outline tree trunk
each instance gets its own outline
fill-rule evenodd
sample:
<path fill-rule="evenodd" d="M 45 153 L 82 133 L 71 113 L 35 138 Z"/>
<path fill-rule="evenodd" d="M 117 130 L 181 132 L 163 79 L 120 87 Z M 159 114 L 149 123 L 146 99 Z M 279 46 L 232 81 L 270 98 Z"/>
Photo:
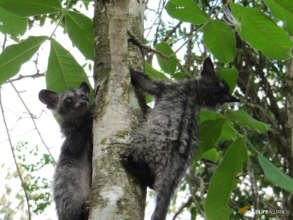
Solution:
<path fill-rule="evenodd" d="M 123 147 L 129 146 L 131 139 L 131 130 L 137 126 L 140 109 L 133 89 L 130 83 L 129 67 L 129 63 L 134 63 L 130 59 L 136 60 L 139 68 L 143 68 L 143 57 L 140 51 L 133 46 L 128 48 L 127 30 L 133 30 L 141 39 L 143 35 L 143 23 L 144 1 L 128 0 L 97 0 L 95 7 L 94 27 L 95 31 L 95 57 L 94 74 L 96 97 L 95 101 L 96 107 L 93 129 L 93 173 L 91 199 L 90 204 L 91 208 L 90 213 L 90 220 L 117 220 L 121 219 L 132 220 L 141 220 L 144 218 L 145 198 L 145 190 L 138 184 L 134 178 L 126 173 L 120 162 L 120 153 Z"/>

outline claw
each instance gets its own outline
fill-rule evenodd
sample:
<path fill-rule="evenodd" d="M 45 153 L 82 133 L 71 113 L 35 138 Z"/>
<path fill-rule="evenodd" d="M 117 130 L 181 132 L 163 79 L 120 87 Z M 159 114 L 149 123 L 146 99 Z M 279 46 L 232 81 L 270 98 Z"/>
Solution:
<path fill-rule="evenodd" d="M 89 213 L 90 208 L 90 204 L 89 200 L 86 200 L 83 205 L 82 207 L 82 211 L 83 213 L 88 215 Z"/>

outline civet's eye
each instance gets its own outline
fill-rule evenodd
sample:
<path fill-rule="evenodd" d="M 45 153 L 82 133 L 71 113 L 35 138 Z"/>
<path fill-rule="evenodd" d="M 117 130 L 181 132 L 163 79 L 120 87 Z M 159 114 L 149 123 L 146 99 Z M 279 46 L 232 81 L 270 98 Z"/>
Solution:
<path fill-rule="evenodd" d="M 89 101 L 88 96 L 84 95 L 79 96 L 82 97 L 80 98 L 86 101 Z"/>
<path fill-rule="evenodd" d="M 219 81 L 219 86 L 223 88 L 227 87 L 226 86 L 224 82 L 223 81 Z"/>
<path fill-rule="evenodd" d="M 67 106 L 71 105 L 73 101 L 71 97 L 67 97 L 64 101 L 64 104 Z"/>

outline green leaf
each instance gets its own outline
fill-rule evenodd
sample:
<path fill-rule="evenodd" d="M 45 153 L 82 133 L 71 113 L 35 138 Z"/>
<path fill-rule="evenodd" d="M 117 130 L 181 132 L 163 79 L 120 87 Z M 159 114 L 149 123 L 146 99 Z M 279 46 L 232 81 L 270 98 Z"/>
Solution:
<path fill-rule="evenodd" d="M 47 88 L 54 91 L 59 92 L 72 88 L 77 88 L 83 80 L 89 84 L 88 78 L 83 69 L 76 61 L 72 55 L 57 42 L 52 39 L 51 42 L 51 46 L 46 77 Z M 92 98 L 92 92 L 91 94 L 91 100 Z"/>
<path fill-rule="evenodd" d="M 10 12 L 23 17 L 32 16 L 49 13 L 54 13 L 61 10 L 62 9 L 60 0 L 0 0 L 0 7 L 1 7 Z"/>
<path fill-rule="evenodd" d="M 166 42 L 163 42 L 156 45 L 156 50 L 157 50 L 163 53 L 165 56 L 169 57 L 171 57 L 166 59 L 161 57 L 161 56 L 157 54 L 157 58 L 160 66 L 164 72 L 172 74 L 176 71 L 176 56 L 172 49 L 169 46 Z"/>
<path fill-rule="evenodd" d="M 238 74 L 237 70 L 234 68 L 227 68 L 229 69 L 224 69 L 216 70 L 217 75 L 220 79 L 225 81 L 228 85 L 231 93 L 232 93 L 235 87 L 237 82 Z"/>
<path fill-rule="evenodd" d="M 223 124 L 221 134 L 219 138 L 220 141 L 225 141 L 235 139 L 237 136 L 236 131 L 228 120 L 226 120 Z"/>
<path fill-rule="evenodd" d="M 199 128 L 199 134 L 200 146 L 205 148 L 209 148 L 214 147 L 221 133 L 222 126 L 224 122 L 224 119 L 217 119 L 215 120 L 208 120 L 202 123 Z"/>
<path fill-rule="evenodd" d="M 259 153 L 258 154 L 258 160 L 264 172 L 266 177 L 269 181 L 290 192 L 293 192 L 293 179 L 284 173 L 279 169 L 272 164 L 272 163 Z"/>
<path fill-rule="evenodd" d="M 9 46 L 0 54 L 0 85 L 2 84 L 11 77 L 15 75 L 19 70 L 22 64 L 29 60 L 35 53 L 43 42 L 48 38 L 44 36 L 39 36 L 41 37 L 30 37 L 27 39 L 20 42 L 20 43 Z"/>
<path fill-rule="evenodd" d="M 218 220 L 220 215 L 220 220 L 228 220 L 231 212 L 229 208 L 228 203 L 232 191 L 236 186 L 236 178 L 237 174 L 241 172 L 243 168 L 243 164 L 247 159 L 247 151 L 244 144 L 242 140 L 238 140 L 231 144 L 226 153 L 223 160 L 213 175 L 210 183 L 206 200 L 205 205 L 206 215 L 208 220 Z"/>
<path fill-rule="evenodd" d="M 202 156 L 202 158 L 204 158 L 211 161 L 216 162 L 218 161 L 218 154 L 215 148 L 213 148 L 205 152 Z"/>
<path fill-rule="evenodd" d="M 172 73 L 172 77 L 177 80 L 181 80 L 184 79 L 189 78 L 189 75 L 183 72 L 177 72 L 173 74 Z"/>
<path fill-rule="evenodd" d="M 219 139 L 221 133 L 222 127 L 223 124 L 225 120 L 223 119 L 217 119 L 215 120 L 207 120 L 200 124 L 199 127 L 199 148 L 197 154 L 196 152 L 195 160 L 197 160 L 201 158 L 203 153 L 207 151 L 213 147 L 215 147 L 216 144 Z"/>
<path fill-rule="evenodd" d="M 251 117 L 248 113 L 241 109 L 237 111 L 229 111 L 226 113 L 226 117 L 231 120 L 235 122 L 239 125 L 242 126 L 246 126 L 255 131 L 257 131 L 263 133 L 267 132 L 270 127 L 270 125 L 263 122 L 257 120 Z"/>
<path fill-rule="evenodd" d="M 283 21 L 284 21 L 286 28 L 287 26 L 288 31 L 292 36 L 293 34 L 293 1 L 291 0 L 264 0 L 265 4 L 269 7 L 273 15 Z"/>
<path fill-rule="evenodd" d="M 229 111 L 226 113 L 226 117 L 231 120 L 235 122 L 239 125 L 242 126 L 246 126 L 255 131 L 257 131 L 263 133 L 267 132 L 270 127 L 270 125 L 263 122 L 257 120 L 253 118 L 247 113 L 243 110 L 241 109 L 237 111 Z"/>
<path fill-rule="evenodd" d="M 232 13 L 236 20 L 235 26 L 241 38 L 251 44 L 255 48 L 262 51 L 267 57 L 274 59 L 286 59 L 290 57 L 291 53 L 292 43 L 287 33 L 281 28 L 274 23 L 269 17 L 265 15 L 256 8 L 247 8 L 240 6 L 236 4 L 230 4 L 231 10 L 232 8 Z"/>
<path fill-rule="evenodd" d="M 182 21 L 190 22 L 195 25 L 205 23 L 208 19 L 209 17 L 204 12 L 200 10 L 193 0 L 170 0 L 165 7 L 169 15 L 173 17 Z"/>
<path fill-rule="evenodd" d="M 78 47 L 79 49 L 87 59 L 89 59 L 93 60 L 94 58 L 94 41 L 93 24 L 92 20 L 86 16 L 81 14 L 77 12 L 68 11 L 65 15 L 65 27 L 68 34 L 74 45 Z"/>
<path fill-rule="evenodd" d="M 236 50 L 236 41 L 234 33 L 232 29 L 224 23 L 221 21 L 211 21 L 205 26 L 204 30 L 204 34 L 203 41 L 209 50 L 213 53 L 215 57 L 222 61 L 226 63 L 232 61 L 235 56 Z"/>
<path fill-rule="evenodd" d="M 224 120 L 223 124 L 222 125 L 218 141 L 225 141 L 234 139 L 238 136 L 233 128 L 233 127 L 229 121 L 225 120 L 225 118 L 222 114 L 212 111 L 204 109 L 200 111 L 198 123 L 201 129 L 205 129 L 205 126 L 208 131 L 208 124 L 201 128 L 201 124 L 206 121 L 211 120 L 220 120 L 220 119 Z M 216 127 L 216 131 L 218 132 L 218 130 Z M 217 134 L 218 136 L 218 133 Z"/>
<path fill-rule="evenodd" d="M 145 73 L 152 78 L 167 79 L 168 79 L 165 75 L 165 74 L 155 69 L 150 65 L 146 62 L 145 63 Z"/>
<path fill-rule="evenodd" d="M 200 111 L 198 124 L 200 124 L 204 122 L 204 121 L 211 120 L 216 120 L 225 118 L 223 116 L 223 115 L 214 111 L 209 110 L 205 109 L 203 109 Z"/>
<path fill-rule="evenodd" d="M 13 14 L 7 11 L 0 7 L 0 30 L 1 32 L 10 34 L 12 37 L 16 37 L 17 35 L 21 35 L 25 33 L 27 22 L 27 18 L 20 17 Z"/>

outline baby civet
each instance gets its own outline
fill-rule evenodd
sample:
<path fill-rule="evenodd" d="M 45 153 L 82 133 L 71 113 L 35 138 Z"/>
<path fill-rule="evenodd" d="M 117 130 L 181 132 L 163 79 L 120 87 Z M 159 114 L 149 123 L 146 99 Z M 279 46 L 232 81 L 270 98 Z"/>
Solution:
<path fill-rule="evenodd" d="M 88 198 L 90 189 L 92 169 L 92 115 L 89 108 L 89 96 L 90 88 L 85 82 L 81 83 L 79 88 L 68 90 L 62 93 L 58 93 L 48 90 L 41 90 L 39 94 L 39 98 L 47 107 L 55 112 L 60 119 L 61 123 L 61 130 L 65 137 L 65 140 L 62 146 L 59 158 L 55 171 L 53 187 L 53 194 L 56 206 L 58 218 L 60 220 L 88 220 Z"/>
<path fill-rule="evenodd" d="M 181 178 L 191 163 L 197 150 L 198 142 L 197 122 L 200 109 L 206 107 L 211 108 L 215 108 L 227 102 L 234 102 L 239 100 L 230 95 L 229 88 L 225 82 L 218 79 L 211 61 L 208 57 L 204 62 L 203 68 L 200 79 L 194 79 L 177 82 L 166 82 L 154 80 L 142 73 L 131 70 L 131 77 L 133 85 L 137 88 L 155 97 L 155 107 L 147 114 L 146 119 L 134 135 L 131 147 L 121 154 L 122 163 L 127 170 L 139 179 L 143 185 L 153 188 L 157 192 L 156 201 L 156 207 L 151 220 L 164 220 L 166 217 L 170 200 Z"/>

